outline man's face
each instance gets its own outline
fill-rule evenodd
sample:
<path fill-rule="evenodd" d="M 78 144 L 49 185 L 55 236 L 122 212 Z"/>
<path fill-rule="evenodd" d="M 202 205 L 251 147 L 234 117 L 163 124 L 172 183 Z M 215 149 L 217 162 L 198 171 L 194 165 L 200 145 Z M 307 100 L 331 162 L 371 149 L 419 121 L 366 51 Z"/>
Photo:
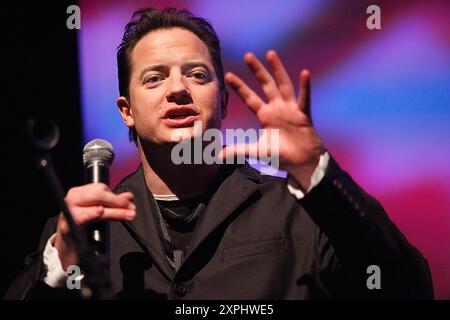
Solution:
<path fill-rule="evenodd" d="M 202 121 L 203 131 L 209 128 L 220 128 L 226 105 L 221 106 L 222 93 L 219 88 L 219 84 L 207 46 L 192 32 L 179 28 L 155 30 L 144 36 L 136 45 L 131 54 L 131 72 L 129 88 L 130 96 L 128 102 L 125 97 L 118 98 L 118 105 L 127 127 L 135 127 L 140 139 L 159 144 L 164 144 L 172 141 L 171 137 L 178 130 L 188 130 L 190 137 L 194 135 L 194 121 Z"/>

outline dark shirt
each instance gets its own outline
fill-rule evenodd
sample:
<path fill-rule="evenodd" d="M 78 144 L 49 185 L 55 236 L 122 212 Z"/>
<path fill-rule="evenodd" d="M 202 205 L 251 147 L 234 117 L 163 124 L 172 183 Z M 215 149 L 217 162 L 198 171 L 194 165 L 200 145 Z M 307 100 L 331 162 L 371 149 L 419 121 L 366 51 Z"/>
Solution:
<path fill-rule="evenodd" d="M 202 217 L 205 211 L 209 201 L 226 178 L 230 175 L 233 170 L 233 166 L 222 166 L 219 171 L 216 178 L 204 192 L 191 196 L 180 196 L 178 200 L 167 200 L 156 198 L 160 215 L 160 231 L 161 239 L 169 264 L 177 271 L 189 249 L 189 245 L 195 231 L 196 226 Z"/>
<path fill-rule="evenodd" d="M 158 199 L 156 200 L 163 220 L 162 230 L 163 244 L 167 257 L 174 263 L 173 267 L 177 270 L 189 248 L 189 244 L 196 225 L 203 214 L 210 198 L 210 192 L 206 192 L 200 195 L 188 198 L 175 200 L 166 200 Z"/>

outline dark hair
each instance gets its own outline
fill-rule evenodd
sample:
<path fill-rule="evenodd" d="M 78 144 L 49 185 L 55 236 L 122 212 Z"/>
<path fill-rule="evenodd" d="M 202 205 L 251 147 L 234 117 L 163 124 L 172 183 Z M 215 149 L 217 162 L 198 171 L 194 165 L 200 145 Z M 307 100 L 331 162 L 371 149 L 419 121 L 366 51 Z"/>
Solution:
<path fill-rule="evenodd" d="M 167 8 L 160 10 L 152 8 L 146 8 L 135 11 L 130 22 L 126 25 L 121 44 L 118 46 L 117 59 L 119 87 L 119 91 L 120 95 L 129 98 L 129 86 L 131 66 L 130 56 L 131 52 L 141 38 L 151 31 L 162 29 L 168 29 L 177 27 L 185 29 L 195 34 L 204 42 L 208 49 L 211 56 L 215 71 L 218 77 L 219 85 L 221 91 L 225 91 L 225 85 L 223 68 L 221 56 L 221 49 L 220 42 L 216 33 L 212 26 L 209 22 L 202 18 L 194 16 L 189 10 L 185 9 Z M 129 133 L 130 141 L 136 142 L 137 136 L 135 128 L 130 128 Z"/>

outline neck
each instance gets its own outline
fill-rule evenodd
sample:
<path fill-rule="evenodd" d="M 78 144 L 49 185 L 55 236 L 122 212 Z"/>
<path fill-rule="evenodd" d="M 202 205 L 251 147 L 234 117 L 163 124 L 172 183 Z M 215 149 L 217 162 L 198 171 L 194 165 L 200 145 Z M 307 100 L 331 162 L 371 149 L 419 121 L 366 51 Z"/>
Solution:
<path fill-rule="evenodd" d="M 215 180 L 220 169 L 221 164 L 185 164 L 175 165 L 171 158 L 171 153 L 173 145 L 157 145 L 146 143 L 142 143 L 138 142 L 138 147 L 141 157 L 146 183 L 149 189 L 153 194 L 162 195 L 181 195 L 190 194 L 206 190 Z"/>

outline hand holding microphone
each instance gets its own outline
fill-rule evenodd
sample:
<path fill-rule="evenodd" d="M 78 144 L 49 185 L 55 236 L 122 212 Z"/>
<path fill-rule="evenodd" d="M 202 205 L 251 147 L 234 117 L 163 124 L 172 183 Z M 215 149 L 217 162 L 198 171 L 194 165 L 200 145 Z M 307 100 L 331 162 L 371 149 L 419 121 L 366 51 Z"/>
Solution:
<path fill-rule="evenodd" d="M 95 139 L 86 144 L 83 150 L 83 161 L 85 169 L 86 182 L 97 183 L 102 183 L 109 186 L 109 168 L 114 158 L 113 146 L 107 141 L 100 139 Z M 107 256 L 109 255 L 109 224 L 104 221 L 97 221 L 87 225 L 87 237 L 88 245 L 92 247 L 94 254 L 98 256 L 102 255 Z"/>
<path fill-rule="evenodd" d="M 83 157 L 85 165 L 88 184 L 70 189 L 65 198 L 66 203 L 71 212 L 76 225 L 87 231 L 88 241 L 93 247 L 96 254 L 108 254 L 108 238 L 109 240 L 108 227 L 103 223 L 107 221 L 134 220 L 136 215 L 135 206 L 132 202 L 133 198 L 133 194 L 129 192 L 125 192 L 120 194 L 114 194 L 107 185 L 109 181 L 108 170 L 113 158 L 112 146 L 104 140 L 96 139 L 85 145 Z M 62 265 L 64 269 L 78 262 L 77 252 L 69 236 L 69 230 L 67 221 L 62 214 L 60 214 L 57 229 L 57 233 L 54 245 L 58 252 Z"/>

